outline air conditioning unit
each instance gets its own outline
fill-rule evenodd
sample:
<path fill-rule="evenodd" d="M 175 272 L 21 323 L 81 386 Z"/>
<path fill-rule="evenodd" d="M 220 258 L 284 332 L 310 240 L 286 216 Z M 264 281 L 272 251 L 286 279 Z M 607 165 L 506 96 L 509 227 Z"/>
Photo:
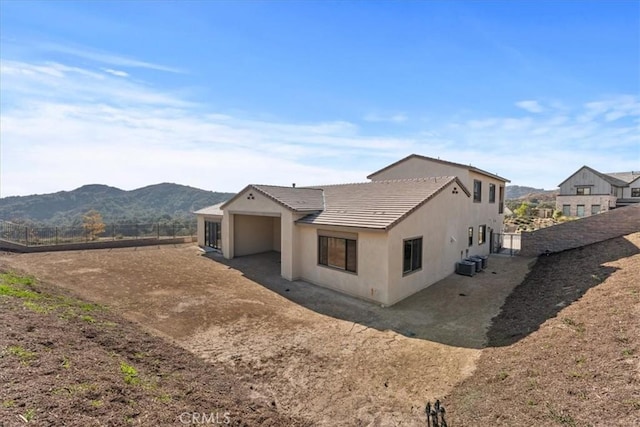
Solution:
<path fill-rule="evenodd" d="M 476 263 L 471 261 L 467 261 L 465 260 L 456 263 L 456 273 L 459 274 L 469 276 L 471 277 L 475 275 L 476 271 Z"/>
<path fill-rule="evenodd" d="M 483 270 L 486 269 L 488 262 L 488 256 L 482 255 L 474 255 L 468 258 L 475 260 L 473 261 L 475 261 L 479 259 L 481 262 L 481 267 Z"/>
<path fill-rule="evenodd" d="M 475 258 L 477 257 L 473 256 L 466 259 L 464 260 L 467 261 L 475 263 L 476 268 L 476 272 L 478 272 L 482 271 L 482 260 L 479 258 Z"/>

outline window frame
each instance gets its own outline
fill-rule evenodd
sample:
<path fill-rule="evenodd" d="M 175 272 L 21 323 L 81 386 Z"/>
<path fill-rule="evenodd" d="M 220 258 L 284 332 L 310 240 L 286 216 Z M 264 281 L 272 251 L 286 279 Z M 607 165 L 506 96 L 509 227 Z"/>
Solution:
<path fill-rule="evenodd" d="M 489 203 L 495 203 L 496 199 L 496 185 L 492 183 L 489 183 Z"/>
<path fill-rule="evenodd" d="M 422 270 L 423 258 L 423 236 L 419 236 L 421 237 L 416 237 L 407 239 L 403 239 L 402 264 L 402 273 L 403 277 L 418 271 Z M 411 264 L 408 270 L 406 267 L 407 255 L 406 251 L 408 246 L 408 244 L 411 250 L 409 258 Z M 413 251 L 417 248 L 418 255 Z M 413 265 L 416 260 L 418 265 Z"/>
<path fill-rule="evenodd" d="M 468 247 L 469 247 L 473 246 L 474 228 L 475 227 L 469 227 L 468 230 Z"/>
<path fill-rule="evenodd" d="M 582 196 L 587 195 L 591 195 L 591 186 L 579 186 L 581 187 L 576 187 L 576 195 L 580 195 Z"/>
<path fill-rule="evenodd" d="M 590 204 L 590 209 L 591 215 L 595 215 L 600 213 L 601 211 L 601 205 L 599 204 L 592 204 L 591 206 Z M 596 208 L 597 206 L 597 209 L 594 213 L 594 208 Z"/>
<path fill-rule="evenodd" d="M 635 187 L 637 188 L 631 188 L 631 197 L 640 197 L 640 187 Z"/>
<path fill-rule="evenodd" d="M 481 203 L 482 201 L 482 181 L 480 180 L 474 179 L 473 186 L 473 202 L 476 203 Z"/>
<path fill-rule="evenodd" d="M 352 239 L 344 237 L 340 237 L 327 235 L 318 235 L 317 258 L 317 264 L 320 266 L 357 275 L 358 265 L 358 258 L 357 239 Z M 330 239 L 336 242 L 340 241 L 344 241 L 344 255 L 343 266 L 329 263 L 332 258 L 330 253 L 331 249 Z M 355 259 L 351 260 L 350 253 L 352 254 Z M 326 245 L 322 244 L 326 241 Z"/>
<path fill-rule="evenodd" d="M 484 225 L 479 225 L 478 230 L 478 245 L 481 245 L 486 243 L 486 231 L 487 227 L 486 224 L 482 224 Z"/>
<path fill-rule="evenodd" d="M 585 216 L 585 205 L 583 204 L 578 204 L 576 207 L 576 216 L 581 218 Z M 582 208 L 582 215 L 580 215 L 580 208 Z"/>
<path fill-rule="evenodd" d="M 571 204 L 563 204 L 562 207 L 562 211 L 563 215 L 567 217 L 571 216 Z M 565 208 L 567 208 L 566 212 L 565 213 Z"/>

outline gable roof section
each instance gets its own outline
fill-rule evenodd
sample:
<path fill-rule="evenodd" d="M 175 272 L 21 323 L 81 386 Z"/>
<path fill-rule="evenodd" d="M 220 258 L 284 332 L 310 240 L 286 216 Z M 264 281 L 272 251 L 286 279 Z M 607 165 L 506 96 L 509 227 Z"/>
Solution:
<path fill-rule="evenodd" d="M 250 189 L 259 193 L 290 210 L 297 212 L 312 212 L 324 209 L 324 203 L 322 189 L 306 187 L 290 187 L 266 185 L 249 185 L 228 201 L 222 204 L 221 208 L 225 208 L 229 204 Z"/>
<path fill-rule="evenodd" d="M 367 176 L 367 179 L 371 179 L 376 175 L 380 173 L 396 166 L 412 158 L 413 158 L 440 163 L 446 165 L 458 167 L 462 168 L 506 182 L 511 182 L 507 179 L 483 170 L 470 165 L 466 165 L 443 160 L 420 155 L 416 154 L 412 154 L 385 167 Z"/>
<path fill-rule="evenodd" d="M 630 172 L 626 172 L 606 173 L 605 175 L 612 177 L 612 178 L 620 180 L 628 184 L 640 178 L 640 171 L 628 171 Z"/>
<path fill-rule="evenodd" d="M 624 187 L 628 185 L 628 183 L 612 175 L 614 174 L 605 174 L 598 171 L 585 165 L 580 168 L 557 186 L 560 187 L 566 182 L 574 176 L 584 169 L 586 169 L 607 182 L 612 185 L 620 187 Z"/>
<path fill-rule="evenodd" d="M 209 206 L 193 212 L 194 214 L 209 215 L 218 216 L 222 216 L 223 214 L 222 210 L 219 208 L 226 202 L 222 202 L 215 205 Z"/>
<path fill-rule="evenodd" d="M 305 224 L 366 228 L 388 230 L 401 221 L 451 184 L 455 183 L 469 198 L 470 193 L 457 177 L 437 177 L 382 181 L 375 181 L 362 183 L 322 186 L 325 202 L 325 209 L 299 219 L 296 223 Z"/>

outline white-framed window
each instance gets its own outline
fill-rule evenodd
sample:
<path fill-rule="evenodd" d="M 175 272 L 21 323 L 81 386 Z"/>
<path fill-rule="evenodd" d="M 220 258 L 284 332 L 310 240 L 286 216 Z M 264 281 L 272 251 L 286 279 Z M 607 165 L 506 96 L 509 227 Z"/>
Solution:
<path fill-rule="evenodd" d="M 585 205 L 577 205 L 577 216 L 580 217 L 584 217 L 585 215 Z"/>
<path fill-rule="evenodd" d="M 473 239 L 474 229 L 473 227 L 469 227 L 468 230 L 468 245 L 470 248 L 473 244 Z"/>
<path fill-rule="evenodd" d="M 480 245 L 485 243 L 486 241 L 486 225 L 481 225 L 479 226 L 478 237 L 478 244 Z"/>
<path fill-rule="evenodd" d="M 631 197 L 640 197 L 640 188 L 631 188 Z"/>
<path fill-rule="evenodd" d="M 564 216 L 570 216 L 571 212 L 571 205 L 567 204 L 563 204 L 562 207 L 562 212 Z"/>
<path fill-rule="evenodd" d="M 408 239 L 403 241 L 403 275 L 405 275 L 422 268 L 422 249 L 423 237 Z"/>
<path fill-rule="evenodd" d="M 591 187 L 577 187 L 576 190 L 576 194 L 579 195 L 590 195 L 591 193 Z"/>
<path fill-rule="evenodd" d="M 595 205 L 591 205 L 591 214 L 594 215 L 600 213 L 601 206 L 598 204 L 593 204 Z"/>

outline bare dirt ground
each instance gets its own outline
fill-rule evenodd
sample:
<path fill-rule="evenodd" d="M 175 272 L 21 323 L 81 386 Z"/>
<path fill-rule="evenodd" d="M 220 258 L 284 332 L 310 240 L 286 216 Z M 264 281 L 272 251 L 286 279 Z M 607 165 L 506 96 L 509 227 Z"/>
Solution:
<path fill-rule="evenodd" d="M 541 258 L 525 281 L 509 296 L 489 332 L 489 347 L 482 352 L 473 375 L 457 386 L 445 402 L 452 425 L 533 426 L 549 425 L 568 426 L 640 426 L 640 232 L 636 234 Z"/>
<path fill-rule="evenodd" d="M 81 371 L 106 387 L 123 382 L 116 363 L 123 360 L 155 378 L 159 368 L 144 363 L 166 353 L 169 372 L 183 364 L 191 382 L 162 383 L 162 393 L 136 397 L 154 402 L 150 411 L 125 399 L 121 406 L 112 404 L 122 390 L 93 393 L 89 401 L 107 402 L 93 419 L 106 420 L 156 420 L 155 424 L 177 425 L 176 417 L 184 411 L 208 413 L 230 411 L 232 421 L 249 425 L 294 425 L 298 424 L 359 426 L 425 425 L 424 404 L 451 392 L 456 384 L 473 373 L 481 349 L 487 342 L 487 329 L 508 294 L 525 276 L 529 259 L 493 257 L 489 269 L 475 277 L 452 276 L 391 308 L 380 307 L 301 282 L 290 283 L 277 278 L 278 265 L 272 257 L 242 258 L 229 262 L 203 256 L 195 246 L 84 251 L 0 256 L 0 269 L 30 273 L 46 284 L 55 284 L 82 298 L 109 306 L 113 317 L 119 313 L 151 332 L 196 354 L 208 363 L 187 360 L 175 347 L 160 341 L 142 345 L 152 337 L 136 335 L 135 327 L 116 327 L 119 339 L 110 335 L 115 331 L 76 319 L 71 326 L 41 319 L 43 315 L 20 305 L 2 313 L 17 313 L 29 319 L 3 318 L 4 323 L 15 328 L 28 328 L 34 322 L 57 348 L 66 349 L 65 332 L 89 325 L 108 358 L 88 357 L 92 362 Z M 42 403 L 35 405 L 18 392 L 21 375 L 8 378 L 17 389 L 1 400 L 9 402 L 3 410 L 16 417 L 35 407 L 38 415 L 45 418 L 52 408 Z M 43 354 L 39 341 L 18 329 L 1 344 L 5 349 L 18 346 Z M 91 366 L 110 367 L 109 374 L 92 374 Z M 9 367 L 18 364 L 18 356 L 0 358 Z M 30 363 L 24 375 L 41 374 L 39 368 Z M 47 392 L 36 382 L 41 402 L 47 401 Z M 66 419 L 68 425 L 75 425 L 71 413 Z M 138 408 L 134 417 L 126 405 Z M 208 397 L 207 389 L 221 390 Z M 122 325 L 129 323 L 116 320 L 105 321 Z M 152 357 L 135 357 L 148 352 Z"/>
<path fill-rule="evenodd" d="M 0 297 L 0 317 L 5 334 L 0 334 L 1 381 L 11 386 L 0 389 L 0 425 L 22 425 L 21 417 L 30 417 L 39 425 L 181 425 L 180 413 L 230 413 L 230 422 L 240 425 L 423 426 L 425 401 L 443 397 L 450 426 L 500 425 L 505 426 L 558 425 L 640 425 L 640 237 L 640 233 L 539 259 L 525 280 L 529 259 L 492 257 L 488 270 L 474 277 L 452 276 L 391 308 L 383 308 L 300 282 L 287 282 L 277 278 L 278 265 L 273 256 L 249 257 L 226 262 L 200 253 L 194 246 L 87 251 L 0 256 L 0 269 L 34 274 L 46 292 L 70 294 L 108 306 L 110 310 L 94 309 L 82 302 L 58 304 L 48 311 L 29 304 L 29 297 Z M 139 383 L 126 383 L 121 363 L 137 367 Z"/>

